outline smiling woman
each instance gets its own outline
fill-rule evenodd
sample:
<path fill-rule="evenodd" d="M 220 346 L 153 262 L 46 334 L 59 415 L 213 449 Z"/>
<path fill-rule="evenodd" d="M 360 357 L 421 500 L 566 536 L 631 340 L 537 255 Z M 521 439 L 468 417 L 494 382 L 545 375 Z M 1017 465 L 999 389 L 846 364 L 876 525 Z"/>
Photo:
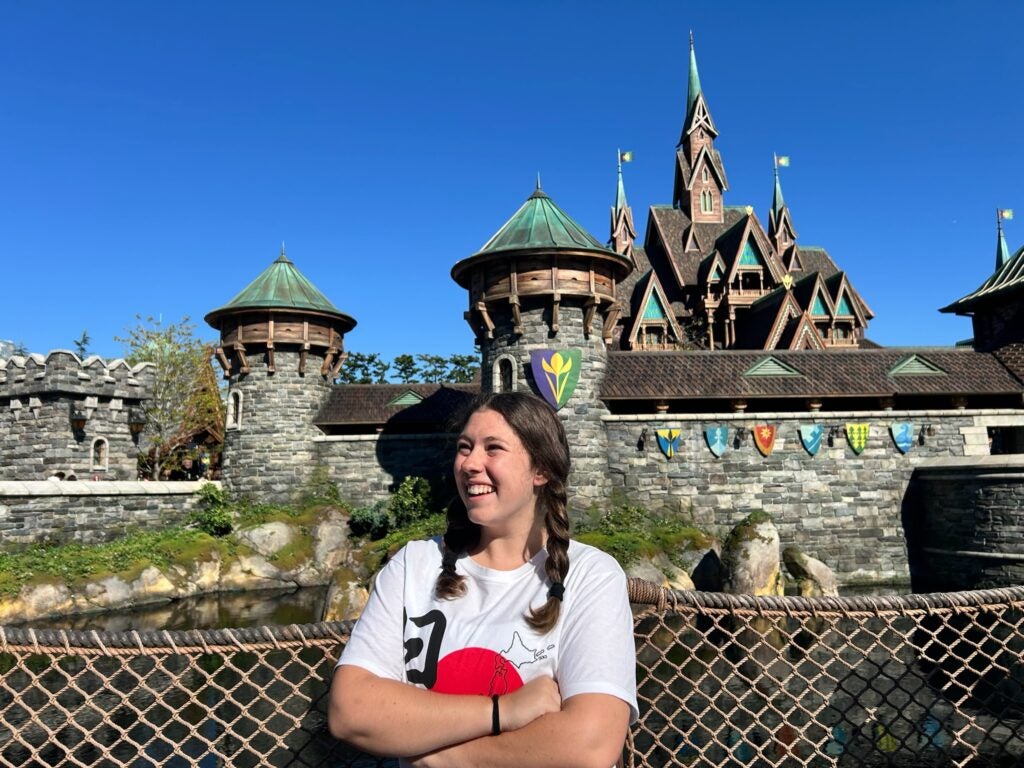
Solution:
<path fill-rule="evenodd" d="M 577 764 L 609 767 L 620 757 L 628 725 L 637 715 L 632 624 L 623 571 L 609 555 L 570 539 L 566 504 L 569 451 L 561 421 L 547 404 L 528 393 L 481 394 L 471 405 L 461 422 L 453 470 L 462 503 L 449 511 L 449 527 L 441 540 L 413 542 L 398 553 L 379 575 L 368 604 L 339 663 L 332 688 L 329 725 L 333 734 L 369 752 L 402 757 L 402 764 L 424 766 Z"/>

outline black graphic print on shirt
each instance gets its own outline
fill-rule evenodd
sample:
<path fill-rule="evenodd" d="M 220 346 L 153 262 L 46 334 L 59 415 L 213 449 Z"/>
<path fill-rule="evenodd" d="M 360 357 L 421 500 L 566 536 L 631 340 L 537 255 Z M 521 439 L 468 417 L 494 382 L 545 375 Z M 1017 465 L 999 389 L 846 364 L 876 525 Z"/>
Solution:
<path fill-rule="evenodd" d="M 422 657 L 422 668 L 407 668 L 407 679 L 412 683 L 418 683 L 436 692 L 456 694 L 501 695 L 513 692 L 524 685 L 518 670 L 525 665 L 535 663 L 548 658 L 547 652 L 555 646 L 549 645 L 545 648 L 531 648 L 527 646 L 519 632 L 515 630 L 507 646 L 500 651 L 479 647 L 468 647 L 451 652 L 439 659 L 440 646 L 447 627 L 446 617 L 438 610 L 433 610 L 419 617 L 404 617 L 418 628 L 431 627 L 424 654 L 424 641 L 417 637 L 407 638 L 404 643 L 406 664 Z"/>

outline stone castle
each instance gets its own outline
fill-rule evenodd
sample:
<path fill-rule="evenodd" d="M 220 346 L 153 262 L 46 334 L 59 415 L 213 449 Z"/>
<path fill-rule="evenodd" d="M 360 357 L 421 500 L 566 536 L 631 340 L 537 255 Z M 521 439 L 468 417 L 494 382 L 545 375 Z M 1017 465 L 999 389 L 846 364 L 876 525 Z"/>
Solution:
<path fill-rule="evenodd" d="M 620 168 L 607 245 L 583 229 L 538 184 L 518 211 L 475 253 L 454 263 L 451 276 L 467 293 L 465 316 L 481 352 L 481 379 L 476 384 L 333 385 L 345 357 L 344 339 L 357 325 L 304 276 L 284 253 L 234 298 L 205 317 L 220 336 L 216 357 L 229 386 L 222 477 L 228 490 L 273 502 L 290 498 L 319 466 L 353 505 L 384 499 L 406 475 L 426 476 L 442 487 L 451 470 L 449 419 L 476 391 L 529 389 L 543 394 L 549 382 L 536 358 L 573 360 L 575 387 L 558 404 L 573 449 L 572 514 L 580 519 L 618 499 L 679 515 L 707 528 L 727 529 L 754 508 L 772 513 L 782 538 L 830 564 L 843 582 L 905 580 L 909 574 L 904 522 L 908 486 L 915 468 L 934 459 L 1024 451 L 1024 325 L 1013 322 L 1024 292 L 1024 247 L 1010 256 L 1001 230 L 995 272 L 986 285 L 945 309 L 974 317 L 974 348 L 880 348 L 865 337 L 873 313 L 825 249 L 798 244 L 792 211 L 783 199 L 777 164 L 768 227 L 763 227 L 751 206 L 726 206 L 724 165 L 692 47 L 683 131 L 675 152 L 673 204 L 651 206 L 644 242 L 638 242 Z M 30 459 L 13 412 L 32 409 L 31 392 L 8 389 L 0 377 L 1 436 L 15 474 L 24 475 Z M 136 401 L 114 387 L 106 398 L 92 391 L 90 420 L 124 420 L 124 435 L 108 446 L 133 464 L 127 413 Z M 80 388 L 53 400 L 64 453 L 78 445 L 68 432 L 68 409 L 81 404 Z M 124 366 L 66 360 L 79 381 L 99 367 L 130 380 Z M 36 448 L 55 451 L 34 477 L 72 461 L 46 440 Z M 0 361 L 0 373 L 25 370 L 24 381 L 45 361 Z"/>

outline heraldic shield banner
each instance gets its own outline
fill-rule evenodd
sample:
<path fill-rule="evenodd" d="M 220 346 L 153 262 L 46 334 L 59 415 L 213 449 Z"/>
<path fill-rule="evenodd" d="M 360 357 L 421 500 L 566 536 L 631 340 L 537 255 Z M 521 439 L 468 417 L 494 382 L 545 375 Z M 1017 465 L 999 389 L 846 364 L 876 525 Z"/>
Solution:
<path fill-rule="evenodd" d="M 914 429 L 912 424 L 907 422 L 898 422 L 890 425 L 889 429 L 895 444 L 899 451 L 903 454 L 907 454 L 913 445 L 914 439 Z"/>
<path fill-rule="evenodd" d="M 557 410 L 564 406 L 571 396 L 578 382 L 581 367 L 582 351 L 578 349 L 556 350 L 545 349 L 531 351 L 531 368 L 538 392 L 550 405 Z"/>
<path fill-rule="evenodd" d="M 857 456 L 863 451 L 866 446 L 869 433 L 869 423 L 848 423 L 845 425 L 848 443 Z"/>
<path fill-rule="evenodd" d="M 812 425 L 801 425 L 798 429 L 802 445 L 809 455 L 814 456 L 820 450 L 824 430 L 822 425 L 818 424 Z"/>
<path fill-rule="evenodd" d="M 754 441 L 759 452 L 766 457 L 772 453 L 777 432 L 777 425 L 762 424 L 757 426 L 753 429 Z"/>
<path fill-rule="evenodd" d="M 657 441 L 660 449 L 668 459 L 672 458 L 678 450 L 680 441 L 681 429 L 656 429 Z"/>
<path fill-rule="evenodd" d="M 711 451 L 715 457 L 720 457 L 726 452 L 728 445 L 728 427 L 721 425 L 715 425 L 704 428 L 704 436 Z"/>

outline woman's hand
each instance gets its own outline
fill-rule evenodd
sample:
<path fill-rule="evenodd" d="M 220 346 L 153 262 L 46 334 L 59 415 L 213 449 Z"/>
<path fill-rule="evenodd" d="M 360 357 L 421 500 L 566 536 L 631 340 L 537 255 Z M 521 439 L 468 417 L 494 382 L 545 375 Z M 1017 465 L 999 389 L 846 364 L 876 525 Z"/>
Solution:
<path fill-rule="evenodd" d="M 519 729 L 541 716 L 561 710 L 561 698 L 557 684 L 552 677 L 542 676 L 530 681 L 514 692 L 500 697 L 499 706 L 500 724 L 502 731 L 510 731 Z"/>

